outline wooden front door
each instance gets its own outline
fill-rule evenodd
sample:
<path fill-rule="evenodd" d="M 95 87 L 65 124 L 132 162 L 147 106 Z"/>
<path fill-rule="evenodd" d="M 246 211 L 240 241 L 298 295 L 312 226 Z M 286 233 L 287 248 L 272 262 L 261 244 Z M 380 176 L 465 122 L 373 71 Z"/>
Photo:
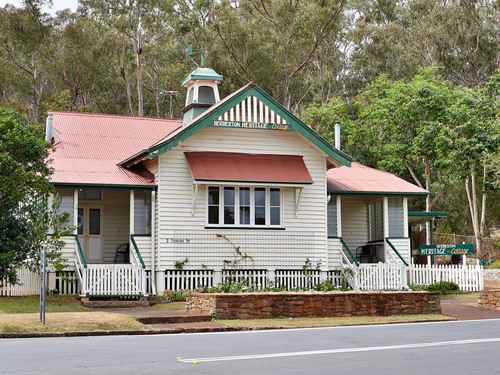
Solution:
<path fill-rule="evenodd" d="M 82 248 L 87 263 L 103 263 L 103 232 L 102 228 L 103 220 L 103 210 L 102 206 L 96 205 L 79 205 L 78 212 L 78 235 Z"/>

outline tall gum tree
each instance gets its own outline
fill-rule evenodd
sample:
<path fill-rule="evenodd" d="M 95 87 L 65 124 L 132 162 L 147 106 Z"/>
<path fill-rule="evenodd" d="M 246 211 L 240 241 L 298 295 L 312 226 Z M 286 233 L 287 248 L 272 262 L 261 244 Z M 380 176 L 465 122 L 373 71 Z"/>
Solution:
<path fill-rule="evenodd" d="M 244 0 L 237 3 L 222 1 L 214 10 L 214 26 L 218 34 L 244 78 L 248 81 L 252 80 L 259 84 L 255 78 L 256 74 L 251 70 L 252 63 L 256 63 L 255 55 L 249 55 L 246 45 L 250 40 L 260 46 L 265 40 L 272 57 L 278 58 L 282 78 L 281 85 L 283 89 L 283 106 L 290 110 L 292 101 L 292 80 L 308 66 L 313 56 L 328 36 L 338 31 L 345 0 L 315 0 L 311 1 L 297 0 Z M 254 49 L 258 54 L 263 49 Z M 262 69 L 268 69 L 260 63 Z M 256 32 L 258 36 L 254 37 Z"/>

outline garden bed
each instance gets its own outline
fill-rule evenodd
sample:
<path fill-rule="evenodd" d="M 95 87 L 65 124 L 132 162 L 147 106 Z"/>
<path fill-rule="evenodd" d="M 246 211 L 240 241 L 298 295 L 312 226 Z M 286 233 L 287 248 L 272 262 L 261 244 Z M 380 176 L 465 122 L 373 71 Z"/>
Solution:
<path fill-rule="evenodd" d="M 441 314 L 440 293 L 404 291 L 395 291 L 393 292 L 297 292 L 235 293 L 215 293 L 211 294 L 199 293 L 188 295 L 186 301 L 186 309 L 191 312 L 212 314 L 217 319 L 256 319 L 294 317 L 339 317 L 362 316 L 380 316 L 418 314 Z"/>

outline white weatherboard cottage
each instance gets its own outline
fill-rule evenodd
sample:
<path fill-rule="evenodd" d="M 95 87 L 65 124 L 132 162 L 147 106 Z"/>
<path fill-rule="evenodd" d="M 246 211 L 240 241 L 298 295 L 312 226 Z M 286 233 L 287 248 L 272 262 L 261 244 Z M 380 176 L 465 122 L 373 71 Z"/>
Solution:
<path fill-rule="evenodd" d="M 283 285 L 294 286 L 304 282 L 303 266 L 308 259 L 311 263 L 315 280 L 339 277 L 337 269 L 348 268 L 363 276 L 349 279 L 355 288 L 402 288 L 406 286 L 406 265 L 411 261 L 407 216 L 407 197 L 424 196 L 427 192 L 388 173 L 382 172 L 354 163 L 349 156 L 331 145 L 251 82 L 220 101 L 217 86 L 223 79 L 211 69 L 201 67 L 195 70 L 182 84 L 189 90 L 183 120 L 56 112 L 48 113 L 47 133 L 55 148 L 51 156 L 55 171 L 51 180 L 62 200 L 61 210 L 70 213 L 70 224 L 79 227 L 66 241 L 63 256 L 79 278 L 82 296 L 145 296 L 166 290 L 217 284 L 232 270 L 263 285 L 269 280 L 276 280 Z M 357 262 L 367 265 L 361 273 L 357 266 Z"/>

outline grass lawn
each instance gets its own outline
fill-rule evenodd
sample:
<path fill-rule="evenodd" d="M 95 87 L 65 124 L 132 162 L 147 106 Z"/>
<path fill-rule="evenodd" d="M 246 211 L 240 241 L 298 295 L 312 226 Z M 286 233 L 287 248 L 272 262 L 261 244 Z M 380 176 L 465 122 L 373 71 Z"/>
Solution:
<path fill-rule="evenodd" d="M 22 297 L 0 297 L 0 314 L 32 313 L 40 312 L 40 296 L 24 296 Z M 79 312 L 90 311 L 90 309 L 81 306 L 76 296 L 58 295 L 46 297 L 46 312 Z"/>
<path fill-rule="evenodd" d="M 178 302 L 174 302 L 161 304 L 157 304 L 153 306 L 154 308 L 164 310 L 178 310 L 185 311 L 186 309 L 186 303 L 185 301 L 182 301 Z"/>
<path fill-rule="evenodd" d="M 372 324 L 401 323 L 408 322 L 440 320 L 458 320 L 455 318 L 438 314 L 418 314 L 416 315 L 399 315 L 379 317 L 348 317 L 326 318 L 291 318 L 269 319 L 230 320 L 215 320 L 224 324 L 227 326 L 240 327 L 272 327 L 295 328 L 331 326 L 353 325 Z"/>
<path fill-rule="evenodd" d="M 455 299 L 471 301 L 477 301 L 479 293 L 475 292 L 471 292 L 472 293 L 449 294 L 448 296 L 453 298 Z"/>
<path fill-rule="evenodd" d="M 127 330 L 148 329 L 150 328 L 140 323 L 133 317 L 121 314 L 113 314 L 101 312 L 66 312 L 64 313 L 47 313 L 45 320 L 46 325 L 42 325 L 39 320 L 39 313 L 21 314 L 0 314 L 0 333 L 64 332 L 81 331 L 118 330 Z"/>

